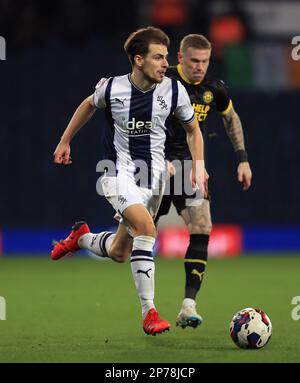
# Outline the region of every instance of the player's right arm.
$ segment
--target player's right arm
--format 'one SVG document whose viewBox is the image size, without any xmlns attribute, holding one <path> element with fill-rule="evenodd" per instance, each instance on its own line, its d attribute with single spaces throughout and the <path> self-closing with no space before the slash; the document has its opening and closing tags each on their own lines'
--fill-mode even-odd
<svg viewBox="0 0 300 383">
<path fill-rule="evenodd" d="M 108 78 L 102 78 L 96 86 L 95 91 L 93 95 L 87 97 L 79 106 L 72 117 L 67 127 L 64 132 L 58 145 L 54 153 L 54 162 L 58 164 L 62 164 L 67 165 L 72 163 L 70 155 L 70 143 L 72 139 L 75 135 L 90 119 L 93 115 L 97 109 L 102 109 L 106 107 L 105 93 L 108 82 Z"/>
<path fill-rule="evenodd" d="M 67 165 L 72 163 L 70 155 L 70 143 L 72 139 L 79 130 L 88 122 L 95 112 L 96 108 L 93 103 L 93 96 L 89 96 L 82 102 L 76 110 L 63 134 L 59 143 L 55 150 L 54 155 L 54 162 L 58 164 L 62 164 Z"/>
</svg>

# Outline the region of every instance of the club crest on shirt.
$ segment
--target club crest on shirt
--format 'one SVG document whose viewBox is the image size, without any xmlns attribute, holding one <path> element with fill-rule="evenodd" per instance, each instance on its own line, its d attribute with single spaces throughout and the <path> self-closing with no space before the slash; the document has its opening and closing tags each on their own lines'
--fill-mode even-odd
<svg viewBox="0 0 300 383">
<path fill-rule="evenodd" d="M 214 97 L 212 92 L 208 90 L 204 92 L 202 97 L 204 102 L 204 103 L 208 104 L 212 102 Z"/>
<path fill-rule="evenodd" d="M 163 98 L 163 96 L 157 96 L 157 100 L 159 103 L 159 105 L 163 111 L 164 109 L 167 110 L 168 106 L 166 103 L 166 102 Z"/>
</svg>

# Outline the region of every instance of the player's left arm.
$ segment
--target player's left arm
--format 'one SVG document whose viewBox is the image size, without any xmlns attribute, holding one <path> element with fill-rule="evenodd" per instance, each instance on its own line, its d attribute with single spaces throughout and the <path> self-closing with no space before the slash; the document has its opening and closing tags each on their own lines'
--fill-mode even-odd
<svg viewBox="0 0 300 383">
<path fill-rule="evenodd" d="M 187 136 L 187 142 L 192 158 L 192 187 L 195 188 L 197 184 L 199 188 L 203 195 L 207 195 L 208 183 L 208 175 L 205 169 L 204 158 L 204 144 L 203 137 L 196 118 L 193 119 L 193 120 L 187 123 L 183 123 L 183 126 L 186 132 Z"/>
<path fill-rule="evenodd" d="M 233 107 L 230 100 L 231 106 L 227 112 L 222 114 L 222 118 L 224 125 L 226 131 L 230 139 L 234 149 L 238 157 L 239 163 L 237 171 L 238 181 L 242 184 L 243 190 L 247 190 L 251 186 L 252 176 L 252 172 L 248 161 L 247 154 L 245 147 L 244 137 L 242 125 L 241 121 L 239 116 Z"/>
<path fill-rule="evenodd" d="M 205 195 L 206 190 L 207 186 L 207 182 L 204 161 L 204 143 L 202 134 L 192 106 L 187 92 L 183 85 L 178 81 L 176 83 L 178 87 L 178 98 L 177 105 L 174 111 L 174 114 L 181 122 L 186 132 L 187 136 L 187 142 L 192 158 L 192 171 L 191 175 L 192 181 L 192 186 L 195 190 L 197 185 L 201 193 Z"/>
<path fill-rule="evenodd" d="M 238 181 L 242 184 L 243 190 L 247 190 L 251 185 L 252 178 L 252 174 L 245 147 L 244 137 L 242 125 L 241 121 L 232 104 L 227 85 L 221 80 L 219 80 L 214 83 L 213 87 L 215 98 L 217 111 L 221 114 L 225 129 L 230 139 L 234 149 L 237 155 L 239 163 L 237 171 Z"/>
</svg>

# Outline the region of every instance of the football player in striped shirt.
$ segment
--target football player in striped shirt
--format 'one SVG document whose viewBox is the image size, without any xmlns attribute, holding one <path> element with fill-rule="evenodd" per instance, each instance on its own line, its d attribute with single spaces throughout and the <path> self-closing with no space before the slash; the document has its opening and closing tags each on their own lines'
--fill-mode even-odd
<svg viewBox="0 0 300 383">
<path fill-rule="evenodd" d="M 167 60 L 169 39 L 162 30 L 152 27 L 147 27 L 132 33 L 125 43 L 124 47 L 132 66 L 132 72 L 125 75 L 101 79 L 97 85 L 94 93 L 83 101 L 75 112 L 62 136 L 54 154 L 54 163 L 67 165 L 71 163 L 70 150 L 70 143 L 75 134 L 83 127 L 98 109 L 105 109 L 106 126 L 100 128 L 104 130 L 104 140 L 101 149 L 105 171 L 101 181 L 103 193 L 115 210 L 119 225 L 116 233 L 105 232 L 96 234 L 91 233 L 87 224 L 83 221 L 75 223 L 70 234 L 66 239 L 56 243 L 51 254 L 52 259 L 56 260 L 81 248 L 87 249 L 99 255 L 121 262 L 130 257 L 132 273 L 141 303 L 144 331 L 148 334 L 155 335 L 169 329 L 171 324 L 159 317 L 154 304 L 154 276 L 155 266 L 152 252 L 156 236 L 156 228 L 153 220 L 158 209 L 163 194 L 166 167 L 164 153 L 166 134 L 169 120 L 173 114 L 183 123 L 193 162 L 192 177 L 193 188 L 197 186 L 204 194 L 205 182 L 202 135 L 187 93 L 183 85 L 179 81 L 164 77 L 168 66 Z M 136 178 L 139 168 L 143 169 L 141 177 Z"/>
</svg>

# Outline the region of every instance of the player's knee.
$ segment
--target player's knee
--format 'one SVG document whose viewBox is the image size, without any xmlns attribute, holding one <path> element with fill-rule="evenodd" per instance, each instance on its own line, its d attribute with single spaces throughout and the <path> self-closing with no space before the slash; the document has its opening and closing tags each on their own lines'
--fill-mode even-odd
<svg viewBox="0 0 300 383">
<path fill-rule="evenodd" d="M 121 255 L 115 255 L 111 258 L 116 262 L 119 263 L 123 263 L 127 260 Z"/>
<path fill-rule="evenodd" d="M 130 248 L 123 243 L 115 242 L 113 243 L 112 244 L 110 249 L 109 256 L 115 261 L 121 263 L 125 262 L 129 257 L 131 253 L 131 251 L 132 245 Z"/>
<path fill-rule="evenodd" d="M 149 221 L 147 223 L 147 221 L 145 222 L 139 222 L 139 223 L 134 229 L 133 227 L 133 232 L 135 237 L 138 236 L 143 235 L 152 237 L 156 237 L 156 228 L 153 222 Z"/>
<path fill-rule="evenodd" d="M 189 228 L 190 234 L 199 234 L 210 235 L 212 230 L 212 223 L 210 222 L 204 222 L 198 221 L 200 222 L 194 223 L 189 225 Z"/>
<path fill-rule="evenodd" d="M 119 263 L 124 263 L 128 258 L 130 254 L 130 252 L 125 250 L 119 249 L 112 249 L 110 253 L 110 257 L 115 261 Z"/>
</svg>

